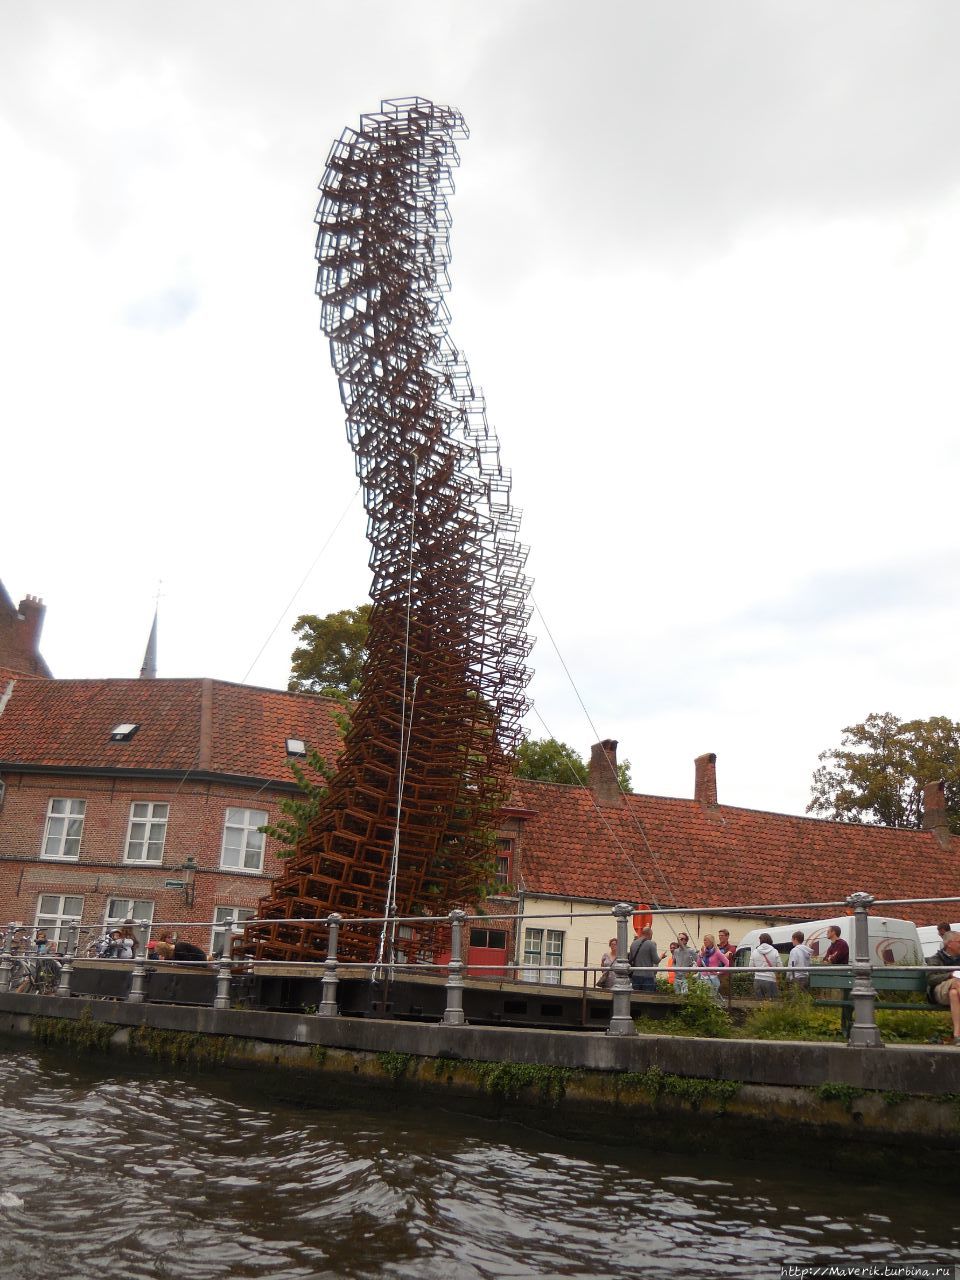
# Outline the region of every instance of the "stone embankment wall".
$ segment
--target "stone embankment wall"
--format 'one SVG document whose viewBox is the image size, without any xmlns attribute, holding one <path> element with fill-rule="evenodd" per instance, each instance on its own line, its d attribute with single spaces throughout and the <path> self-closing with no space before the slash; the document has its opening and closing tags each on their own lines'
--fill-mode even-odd
<svg viewBox="0 0 960 1280">
<path fill-rule="evenodd" d="M 900 1168 L 944 1175 L 944 1149 L 955 1150 L 960 1139 L 960 1051 L 950 1047 L 898 1046 L 864 1049 L 839 1044 L 698 1039 L 663 1036 L 610 1037 L 600 1033 L 457 1026 L 257 1011 L 229 1010 L 0 993 L 0 1035 L 81 1051 L 131 1054 L 178 1066 L 249 1069 L 253 1085 L 329 1105 L 396 1106 L 398 1092 L 412 1100 L 480 1114 L 514 1117 L 566 1136 L 737 1153 L 758 1145 L 827 1167 L 887 1167 L 892 1157 Z"/>
</svg>

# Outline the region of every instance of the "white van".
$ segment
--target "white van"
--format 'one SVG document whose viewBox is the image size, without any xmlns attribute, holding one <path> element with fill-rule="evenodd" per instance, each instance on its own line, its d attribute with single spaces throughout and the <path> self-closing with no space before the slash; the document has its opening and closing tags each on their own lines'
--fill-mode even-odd
<svg viewBox="0 0 960 1280">
<path fill-rule="evenodd" d="M 845 915 L 836 917 L 754 930 L 747 934 L 738 945 L 733 964 L 737 966 L 749 966 L 751 951 L 756 947 L 761 933 L 768 933 L 776 950 L 786 957 L 792 948 L 792 934 L 798 930 L 803 932 L 805 943 L 811 948 L 814 963 L 822 962 L 830 942 L 826 933 L 828 926 L 837 925 L 841 936 L 848 944 L 851 964 L 854 959 L 854 917 Z M 923 961 L 921 942 L 917 928 L 913 922 L 870 915 L 868 919 L 869 959 L 874 965 L 921 965 Z"/>
<path fill-rule="evenodd" d="M 936 926 L 922 926 L 918 930 L 922 951 L 925 959 L 932 959 L 941 947 L 941 937 Z M 960 933 L 960 924 L 951 924 L 951 929 Z"/>
</svg>

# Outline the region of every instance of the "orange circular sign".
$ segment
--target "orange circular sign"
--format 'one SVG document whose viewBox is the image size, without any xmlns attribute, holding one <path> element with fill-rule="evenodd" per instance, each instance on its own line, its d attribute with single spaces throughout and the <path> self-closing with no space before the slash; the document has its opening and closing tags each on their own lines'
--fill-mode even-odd
<svg viewBox="0 0 960 1280">
<path fill-rule="evenodd" d="M 653 916 L 649 908 L 646 904 L 638 904 L 635 913 L 632 918 L 634 931 L 637 933 L 646 928 L 652 928 L 653 922 Z"/>
</svg>

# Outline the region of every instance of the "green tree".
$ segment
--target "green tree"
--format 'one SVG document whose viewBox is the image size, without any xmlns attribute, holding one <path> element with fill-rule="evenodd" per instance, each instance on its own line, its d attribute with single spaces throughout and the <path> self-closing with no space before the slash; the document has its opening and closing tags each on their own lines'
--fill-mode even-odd
<svg viewBox="0 0 960 1280">
<path fill-rule="evenodd" d="M 554 738 L 536 739 L 525 737 L 518 748 L 516 774 L 520 778 L 574 785 L 587 785 L 589 765 L 572 747 Z M 619 785 L 624 792 L 631 793 L 630 761 L 618 761 L 617 772 Z"/>
<path fill-rule="evenodd" d="M 813 776 L 810 801 L 806 811 L 840 821 L 909 828 L 922 827 L 922 795 L 924 784 L 943 779 L 947 814 L 951 831 L 960 835 L 960 725 L 944 716 L 904 722 L 890 712 L 881 714 L 871 713 L 863 723 L 844 728 L 841 746 L 821 753 L 818 758 L 822 763 Z"/>
<path fill-rule="evenodd" d="M 343 700 L 354 698 L 359 691 L 361 671 L 366 657 L 366 646 L 371 605 L 364 604 L 354 608 L 328 614 L 321 618 L 316 615 L 300 615 L 292 629 L 301 642 L 291 656 L 292 669 L 288 684 L 289 691 L 314 693 Z"/>
<path fill-rule="evenodd" d="M 327 784 L 334 773 L 316 749 L 312 749 L 303 762 L 293 759 L 288 762 L 299 790 L 299 794 L 283 798 L 278 805 L 283 816 L 274 823 L 265 825 L 258 830 L 280 841 L 278 857 L 289 858 L 295 853 L 299 841 L 306 832 L 310 822 L 317 814 L 323 801 L 327 795 Z"/>
</svg>

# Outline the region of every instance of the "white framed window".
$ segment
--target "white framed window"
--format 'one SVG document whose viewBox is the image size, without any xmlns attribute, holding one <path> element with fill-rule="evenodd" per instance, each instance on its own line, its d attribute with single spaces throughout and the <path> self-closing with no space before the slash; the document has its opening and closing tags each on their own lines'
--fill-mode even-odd
<svg viewBox="0 0 960 1280">
<path fill-rule="evenodd" d="M 219 906 L 215 908 L 213 929 L 211 934 L 210 953 L 216 956 L 230 955 L 230 945 L 233 932 L 235 927 L 254 917 L 255 913 L 254 909 L 230 906 Z"/>
<path fill-rule="evenodd" d="M 138 900 L 111 898 L 107 904 L 104 922 L 104 930 L 108 932 L 119 927 L 127 920 L 132 919 L 147 928 L 147 937 L 154 916 L 155 904 L 153 900 Z"/>
<path fill-rule="evenodd" d="M 85 811 L 85 800 L 79 799 L 54 797 L 49 801 L 41 856 L 45 858 L 75 860 L 79 858 Z"/>
<path fill-rule="evenodd" d="M 259 829 L 267 823 L 269 815 L 266 811 L 230 807 L 226 811 L 220 864 L 222 868 L 246 871 L 261 871 L 263 867 L 265 836 Z"/>
<path fill-rule="evenodd" d="M 561 980 L 564 931 L 538 928 L 526 928 L 524 935 L 524 953 L 521 980 L 554 985 L 559 985 Z"/>
<path fill-rule="evenodd" d="M 150 802 L 133 802 L 131 806 L 124 857 L 124 861 L 158 863 L 162 862 L 169 808 L 168 803 Z"/>
<path fill-rule="evenodd" d="M 66 934 L 71 925 L 80 925 L 82 918 L 84 900 L 83 896 L 44 894 L 39 896 L 35 925 L 36 929 L 44 929 L 52 941 L 59 947 L 66 942 Z"/>
</svg>

